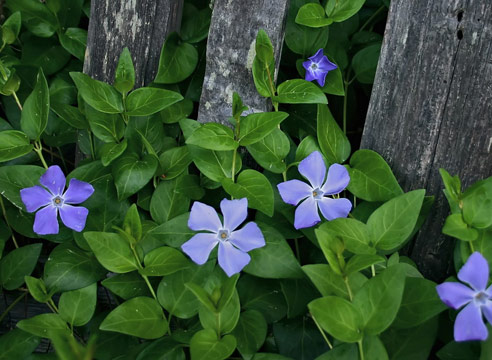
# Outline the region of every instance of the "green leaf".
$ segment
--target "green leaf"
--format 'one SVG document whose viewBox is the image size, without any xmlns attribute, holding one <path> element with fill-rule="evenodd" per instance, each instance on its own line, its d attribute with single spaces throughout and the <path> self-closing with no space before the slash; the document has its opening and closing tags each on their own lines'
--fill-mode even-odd
<svg viewBox="0 0 492 360">
<path fill-rule="evenodd" d="M 25 276 L 24 280 L 32 297 L 37 301 L 41 303 L 44 303 L 51 299 L 51 294 L 48 294 L 47 291 L 46 286 L 43 280 L 33 277 L 29 276 Z"/>
<path fill-rule="evenodd" d="M 405 281 L 405 268 L 400 264 L 389 267 L 381 273 L 367 281 L 364 285 L 355 295 L 353 301 L 353 305 L 358 308 L 363 319 L 362 327 L 365 333 L 371 335 L 378 335 L 390 326 L 394 320 L 399 309 L 403 293 Z"/>
<path fill-rule="evenodd" d="M 0 132 L 0 162 L 8 161 L 22 156 L 32 151 L 33 147 L 30 143 L 29 139 L 27 135 L 20 131 L 14 130 L 6 130 Z"/>
<path fill-rule="evenodd" d="M 239 144 L 243 146 L 254 144 L 262 139 L 276 129 L 278 129 L 279 124 L 288 117 L 288 114 L 284 112 L 266 112 L 262 113 L 250 114 L 241 120 L 241 125 L 239 135 Z"/>
<path fill-rule="evenodd" d="M 318 104 L 317 109 L 317 136 L 321 150 L 330 164 L 337 163 L 343 163 L 350 155 L 351 149 L 350 142 L 338 125 L 327 106 Z"/>
<path fill-rule="evenodd" d="M 258 224 L 262 232 L 266 242 L 264 247 L 253 250 L 249 253 L 251 260 L 249 264 L 244 268 L 244 272 L 258 277 L 269 278 L 303 278 L 303 273 L 290 247 L 280 233 L 275 229 L 262 224 Z"/>
<path fill-rule="evenodd" d="M 307 308 L 307 304 L 314 299 L 319 297 L 319 293 L 314 286 L 304 278 L 300 279 L 285 279 L 281 280 L 281 288 L 287 303 L 287 318 L 291 319 L 295 322 L 294 318 L 305 315 Z"/>
<path fill-rule="evenodd" d="M 459 202 L 461 198 L 462 194 L 461 189 L 461 182 L 458 175 L 452 176 L 444 169 L 440 167 L 439 171 L 445 187 L 444 193 L 450 205 L 452 213 L 460 212 L 459 206 Z"/>
<path fill-rule="evenodd" d="M 214 313 L 202 305 L 199 309 L 199 320 L 203 328 L 208 329 L 214 329 L 216 333 L 221 335 L 229 333 L 236 327 L 240 316 L 240 300 L 237 291 L 234 290 L 231 300 L 229 301 L 221 311 Z"/>
<path fill-rule="evenodd" d="M 265 30 L 261 29 L 257 33 L 255 45 L 256 57 L 262 62 L 268 64 L 274 62 L 274 52 L 272 44 Z"/>
<path fill-rule="evenodd" d="M 69 125 L 77 129 L 81 129 L 81 130 L 90 128 L 88 121 L 78 108 L 67 104 L 57 103 L 51 102 L 51 109 L 64 121 Z"/>
<path fill-rule="evenodd" d="M 327 26 L 333 23 L 333 19 L 331 19 L 326 17 L 324 8 L 318 3 L 307 3 L 300 8 L 295 19 L 295 22 L 302 25 L 315 28 Z"/>
<path fill-rule="evenodd" d="M 2 39 L 4 43 L 9 44 L 14 43 L 18 36 L 21 28 L 21 15 L 20 11 L 16 11 L 9 16 L 2 25 Z"/>
<path fill-rule="evenodd" d="M 137 271 L 133 271 L 128 273 L 115 275 L 102 281 L 101 284 L 108 289 L 113 293 L 125 300 L 135 297 L 140 296 L 151 296 L 151 295 L 146 283 L 142 277 Z"/>
<path fill-rule="evenodd" d="M 59 37 L 60 43 L 64 49 L 77 58 L 82 61 L 84 61 L 85 53 L 87 42 L 87 30 L 78 28 L 67 28 L 64 34 L 59 33 Z"/>
<path fill-rule="evenodd" d="M 37 77 L 35 86 L 32 92 L 25 101 L 21 115 L 21 130 L 28 135 L 31 140 L 39 140 L 42 134 L 47 127 L 50 104 L 48 85 L 42 69 L 40 67 Z"/>
<path fill-rule="evenodd" d="M 186 359 L 182 344 L 176 341 L 169 337 L 165 337 L 151 342 L 150 345 L 144 347 L 144 350 L 139 353 L 136 360 L 146 360 L 150 359 L 159 360 L 184 360 Z"/>
<path fill-rule="evenodd" d="M 50 339 L 57 336 L 71 333 L 66 323 L 61 318 L 58 314 L 45 313 L 26 319 L 22 320 L 17 323 L 17 327 L 33 335 L 41 337 Z"/>
<path fill-rule="evenodd" d="M 145 88 L 140 88 L 131 92 L 126 100 L 126 114 L 132 116 L 145 116 L 154 114 L 179 101 L 183 100 L 182 96 L 176 92 L 158 88 L 144 87 Z"/>
<path fill-rule="evenodd" d="M 261 347 L 265 341 L 267 333 L 267 324 L 262 314 L 255 310 L 245 310 L 240 316 L 238 323 L 231 334 L 237 339 L 237 349 L 244 358 L 251 358 Z"/>
<path fill-rule="evenodd" d="M 356 306 L 344 299 L 332 296 L 329 296 L 317 299 L 308 304 L 309 311 L 319 324 L 325 330 L 331 335 L 338 340 L 350 343 L 356 342 L 361 340 L 363 335 L 361 329 L 362 321 L 362 317 Z"/>
<path fill-rule="evenodd" d="M 362 255 L 355 255 L 350 258 L 346 265 L 344 271 L 347 275 L 358 272 L 371 266 L 380 263 L 387 261 L 384 257 L 377 255 L 360 254 Z"/>
<path fill-rule="evenodd" d="M 218 311 L 214 302 L 209 294 L 200 286 L 192 282 L 188 282 L 184 284 L 186 288 L 192 292 L 200 302 L 203 305 L 209 310 L 213 313 L 218 313 Z"/>
<path fill-rule="evenodd" d="M 163 123 L 168 124 L 176 123 L 183 119 L 186 119 L 193 111 L 193 102 L 188 99 L 184 99 L 179 101 L 174 104 L 167 107 L 160 112 L 160 116 Z"/>
<path fill-rule="evenodd" d="M 400 307 L 395 320 L 392 326 L 396 328 L 411 328 L 422 324 L 440 313 L 446 309 L 446 305 L 442 302 L 437 293 L 436 288 L 437 284 L 429 280 L 422 278 L 408 277 L 405 281 L 405 286 Z"/>
<path fill-rule="evenodd" d="M 129 50 L 126 46 L 122 51 L 119 58 L 115 73 L 115 80 L 113 85 L 120 93 L 125 94 L 132 90 L 135 84 L 135 73 L 134 66 L 131 55 Z"/>
<path fill-rule="evenodd" d="M 364 4 L 366 0 L 352 0 L 350 1 L 328 1 L 328 2 L 325 8 L 327 14 L 329 18 L 335 22 L 341 22 L 351 17 L 357 13 L 361 9 Z"/>
<path fill-rule="evenodd" d="M 313 136 L 309 135 L 304 138 L 299 144 L 296 150 L 295 158 L 295 162 L 299 162 L 301 161 L 313 152 L 318 150 L 321 154 L 321 150 L 316 139 Z"/>
<path fill-rule="evenodd" d="M 265 137 L 259 141 L 247 146 L 248 151 L 258 164 L 268 171 L 279 174 L 286 171 L 286 165 L 284 160 L 290 150 L 290 143 L 288 138 L 282 130 L 278 129 L 275 129 Z"/>
<path fill-rule="evenodd" d="M 74 326 L 81 326 L 87 324 L 93 316 L 96 307 L 97 299 L 97 283 L 95 283 L 86 287 L 76 290 L 65 292 L 60 296 L 58 307 L 61 318 Z"/>
<path fill-rule="evenodd" d="M 15 12 L 20 11 L 22 14 L 22 21 L 28 30 L 37 36 L 44 37 L 51 37 L 58 28 L 56 16 L 47 8 L 45 4 L 28 0 L 8 0 L 7 5 L 10 11 Z"/>
<path fill-rule="evenodd" d="M 352 68 L 358 81 L 363 84 L 373 84 L 375 76 L 380 53 L 381 49 L 381 42 L 376 44 L 370 45 L 357 52 L 352 59 Z"/>
<path fill-rule="evenodd" d="M 355 254 L 375 254 L 376 250 L 371 245 L 369 234 L 369 230 L 367 225 L 355 219 L 347 218 L 338 218 L 321 225 L 318 230 L 321 234 L 328 233 L 328 236 L 336 237 L 342 240 L 347 250 L 348 250 Z M 317 238 L 322 248 L 327 245 L 323 238 Z"/>
<path fill-rule="evenodd" d="M 98 111 L 93 108 L 87 104 L 85 104 L 85 115 L 88 121 L 91 130 L 97 138 L 105 142 L 118 142 L 124 134 L 125 130 L 125 125 L 122 117 L 118 114 L 106 114 Z"/>
<path fill-rule="evenodd" d="M 2 352 L 0 352 L 0 360 L 26 359 L 38 346 L 40 342 L 40 338 L 19 329 L 14 329 L 0 336 L 0 349 L 2 349 Z"/>
<path fill-rule="evenodd" d="M 24 246 L 13 250 L 0 260 L 0 284 L 7 290 L 12 290 L 16 289 L 24 283 L 24 277 L 31 274 L 35 267 L 43 245 L 39 243 Z"/>
<path fill-rule="evenodd" d="M 227 278 L 222 285 L 220 289 L 221 294 L 219 300 L 217 304 L 217 309 L 219 312 L 223 310 L 226 305 L 228 305 L 234 294 L 236 289 L 236 284 L 239 278 L 239 274 L 237 274 Z"/>
<path fill-rule="evenodd" d="M 156 238 L 168 245 L 175 248 L 179 248 L 182 244 L 190 239 L 195 233 L 195 232 L 188 227 L 189 212 L 186 212 L 171 219 L 154 228 L 147 233 L 147 236 L 151 236 Z"/>
<path fill-rule="evenodd" d="M 387 202 L 374 211 L 368 219 L 367 224 L 372 242 L 378 249 L 387 251 L 396 249 L 404 243 L 412 232 L 414 228 L 418 218 L 425 194 L 425 190 L 415 190 L 399 196 Z"/>
<path fill-rule="evenodd" d="M 364 149 L 356 151 L 352 156 L 350 160 L 350 166 L 348 169 L 350 177 L 350 182 L 347 188 L 353 194 L 357 197 L 369 201 L 387 201 L 394 197 L 402 194 L 403 192 L 389 166 L 380 155 L 373 151 Z"/>
<path fill-rule="evenodd" d="M 151 251 L 145 255 L 144 260 L 145 267 L 139 271 L 141 274 L 149 276 L 166 276 L 172 274 L 189 266 L 189 262 L 181 252 L 175 249 L 168 247 L 160 247 Z"/>
<path fill-rule="evenodd" d="M 461 212 L 456 214 L 452 214 L 447 217 L 444 224 L 442 231 L 445 234 L 456 238 L 465 241 L 473 241 L 477 239 L 479 235 L 478 231 L 464 222 Z"/>
<path fill-rule="evenodd" d="M 191 264 L 190 267 L 179 271 L 171 275 L 163 277 L 159 285 L 157 292 L 157 296 L 160 304 L 172 315 L 184 319 L 190 318 L 197 314 L 200 302 L 197 298 L 184 284 L 192 282 L 198 285 L 203 286 L 209 278 L 214 268 L 214 262 L 209 262 L 201 266 Z"/>
<path fill-rule="evenodd" d="M 123 224 L 123 230 L 138 242 L 142 237 L 142 226 L 140 218 L 136 204 L 132 204 L 128 210 L 125 216 Z"/>
<path fill-rule="evenodd" d="M 389 358 L 386 350 L 384 345 L 378 336 L 364 336 L 362 345 L 364 353 L 365 358 L 369 359 L 388 360 Z"/>
<path fill-rule="evenodd" d="M 208 6 L 204 8 L 199 10 L 194 6 L 190 3 L 184 4 L 182 23 L 181 21 L 180 35 L 183 40 L 190 43 L 197 43 L 201 41 L 207 37 L 209 29 L 211 18 L 211 10 Z"/>
<path fill-rule="evenodd" d="M 158 162 L 155 156 L 149 154 L 145 155 L 140 159 L 138 155 L 134 153 L 129 153 L 121 156 L 113 163 L 112 170 L 119 199 L 121 200 L 125 199 L 134 194 L 145 186 L 152 178 L 158 166 Z"/>
<path fill-rule="evenodd" d="M 110 271 L 118 273 L 126 273 L 138 269 L 138 266 L 129 244 L 125 239 L 118 234 L 103 232 L 90 232 L 84 232 L 84 237 L 98 260 L 104 267 Z"/>
<path fill-rule="evenodd" d="M 198 53 L 194 46 L 185 42 L 181 41 L 176 33 L 171 33 L 163 45 L 160 57 L 158 71 L 155 80 L 156 83 L 171 84 L 180 82 L 190 76 L 195 69 L 198 63 Z"/>
<path fill-rule="evenodd" d="M 161 182 L 153 193 L 150 204 L 150 212 L 153 220 L 160 224 L 168 221 L 175 217 L 184 213 L 189 210 L 190 197 L 183 194 L 177 190 L 181 181 L 181 178 L 177 178 L 173 180 Z"/>
<path fill-rule="evenodd" d="M 138 297 L 128 300 L 109 313 L 101 324 L 99 328 L 105 331 L 113 331 L 145 339 L 156 339 L 161 337 L 167 332 L 168 324 L 162 309 L 156 300 L 148 297 Z"/>
<path fill-rule="evenodd" d="M 51 252 L 45 265 L 44 272 L 44 280 L 47 286 L 50 291 L 63 292 L 82 288 L 100 280 L 105 277 L 107 271 L 101 267 L 95 257 L 89 252 L 84 251 L 79 248 L 72 242 L 59 245 Z"/>
<path fill-rule="evenodd" d="M 165 180 L 170 180 L 177 177 L 187 169 L 192 160 L 187 146 L 180 146 L 164 151 L 159 157 L 159 161 L 162 171 Z"/>
<path fill-rule="evenodd" d="M 469 225 L 478 229 L 484 229 L 492 226 L 492 220 L 490 215 L 492 212 L 492 186 L 487 187 L 486 184 L 481 186 L 476 183 L 473 188 L 470 188 L 464 193 L 462 201 L 462 208 L 463 220 Z M 486 180 L 492 180 L 491 178 Z"/>
<path fill-rule="evenodd" d="M 94 79 L 85 74 L 77 72 L 71 72 L 70 75 L 83 99 L 92 107 L 98 111 L 110 114 L 116 114 L 124 112 L 122 97 L 111 85 Z"/>
<path fill-rule="evenodd" d="M 345 96 L 345 86 L 343 77 L 342 72 L 338 66 L 337 68 L 328 72 L 325 78 L 325 85 L 321 89 L 324 93 L 334 95 L 341 96 Z M 334 62 L 336 61 L 331 61 Z"/>
<path fill-rule="evenodd" d="M 225 178 L 222 181 L 222 185 L 227 192 L 235 198 L 242 198 L 246 197 L 248 200 L 248 207 L 259 210 L 269 216 L 273 216 L 274 206 L 274 196 L 272 186 L 266 177 L 262 174 L 254 170 L 247 169 L 241 172 L 234 184 L 231 179 Z"/>
<path fill-rule="evenodd" d="M 223 125 L 216 123 L 206 123 L 194 131 L 191 136 L 187 138 L 186 143 L 190 145 L 195 145 L 206 149 L 219 151 L 234 150 L 240 145 L 235 141 L 233 131 L 229 128 Z"/>
<path fill-rule="evenodd" d="M 127 147 L 127 139 L 125 138 L 122 142 L 118 143 L 107 143 L 102 146 L 99 151 L 99 154 L 101 158 L 101 162 L 103 166 L 107 166 L 111 164 L 114 160 L 118 158 L 123 154 Z"/>
<path fill-rule="evenodd" d="M 226 335 L 220 339 L 217 338 L 217 335 L 213 329 L 205 329 L 197 332 L 192 338 L 190 344 L 190 349 L 191 355 L 194 360 L 223 360 L 228 358 L 234 351 L 236 347 L 236 340 L 234 336 L 230 335 Z"/>
<path fill-rule="evenodd" d="M 253 61 L 252 70 L 253 78 L 255 85 L 258 92 L 261 96 L 270 98 L 274 96 L 275 87 L 272 76 L 275 72 L 275 64 L 273 61 L 267 64 L 255 57 Z"/>
<path fill-rule="evenodd" d="M 291 80 L 288 80 L 280 84 L 277 89 L 278 95 L 273 97 L 273 101 L 276 101 L 280 103 L 297 104 L 327 104 L 327 100 L 325 95 L 317 86 L 312 83 L 302 79 L 295 79 Z"/>
</svg>

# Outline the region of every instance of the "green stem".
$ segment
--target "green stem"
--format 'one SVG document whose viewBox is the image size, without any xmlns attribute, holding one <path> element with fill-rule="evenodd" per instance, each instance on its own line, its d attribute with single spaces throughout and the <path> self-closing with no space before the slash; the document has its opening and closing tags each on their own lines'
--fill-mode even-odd
<svg viewBox="0 0 492 360">
<path fill-rule="evenodd" d="M 372 276 L 373 278 L 376 274 L 375 270 L 375 266 L 373 265 L 371 265 L 371 270 Z"/>
<path fill-rule="evenodd" d="M 282 173 L 284 183 L 286 180 L 287 182 L 287 170 L 283 172 Z"/>
<path fill-rule="evenodd" d="M 218 313 L 215 313 L 216 319 L 217 328 L 217 332 L 218 340 L 220 340 L 221 331 L 219 330 L 221 330 L 220 313 L 216 312 Z"/>
<path fill-rule="evenodd" d="M 145 281 L 154 299 L 157 301 L 157 297 L 153 288 L 147 276 L 141 274 L 141 275 Z"/>
<path fill-rule="evenodd" d="M 17 104 L 17 105 L 22 112 L 23 108 L 18 97 L 17 96 L 16 92 L 13 92 L 12 94 Z"/>
<path fill-rule="evenodd" d="M 343 132 L 346 136 L 347 130 L 346 131 L 347 118 L 347 114 L 348 90 L 349 84 L 346 80 L 344 83 L 345 84 L 344 88 L 344 92 L 343 111 Z"/>
<path fill-rule="evenodd" d="M 313 315 L 311 313 L 311 316 L 318 329 L 323 337 L 325 341 L 330 349 L 330 350 L 333 349 L 333 346 L 327 337 L 325 333 Z"/>
<path fill-rule="evenodd" d="M 233 184 L 235 181 L 235 172 L 237 152 L 237 149 L 234 149 L 233 151 L 232 166 L 231 173 L 231 177 Z"/>
<path fill-rule="evenodd" d="M 172 313 L 169 313 L 168 322 L 168 334 L 171 335 L 172 335 L 171 330 L 171 325 Z"/>
<path fill-rule="evenodd" d="M 0 323 L 2 322 L 5 317 L 15 305 L 23 299 L 28 293 L 29 292 L 24 292 L 11 303 L 0 316 Z"/>
<path fill-rule="evenodd" d="M 50 298 L 48 301 L 48 302 L 53 308 L 56 313 L 60 312 L 59 311 L 53 300 Z"/>
<path fill-rule="evenodd" d="M 358 345 L 360 356 L 360 360 L 364 360 L 364 355 L 363 348 L 362 339 L 358 341 Z"/>
<path fill-rule="evenodd" d="M 46 162 L 42 153 L 43 149 L 41 142 L 35 141 L 34 142 L 34 151 L 36 152 L 42 163 L 44 168 L 48 170 L 48 166 Z"/>
<path fill-rule="evenodd" d="M 13 230 L 9 223 L 7 216 L 5 207 L 4 205 L 2 196 L 0 194 L 0 204 L 5 221 L 11 232 L 12 239 L 16 248 L 20 248 L 19 247 L 15 238 Z"/>
<path fill-rule="evenodd" d="M 475 251 L 474 246 L 472 241 L 469 242 L 471 253 L 474 253 Z"/>
<path fill-rule="evenodd" d="M 345 276 L 344 279 L 345 284 L 347 289 L 350 301 L 354 300 L 353 299 L 353 295 L 348 281 L 348 277 Z"/>
<path fill-rule="evenodd" d="M 95 151 L 94 147 L 93 138 L 91 132 L 92 131 L 88 131 L 89 141 L 90 145 L 91 159 L 94 160 L 95 160 Z"/>
<path fill-rule="evenodd" d="M 386 6 L 384 5 L 382 5 L 375 13 L 364 23 L 358 31 L 359 32 L 363 31 L 363 29 L 371 23 L 374 19 L 380 13 L 384 10 Z"/>
<path fill-rule="evenodd" d="M 294 240 L 296 252 L 296 256 L 299 263 L 300 265 L 301 263 L 300 252 L 299 247 L 299 243 L 297 238 L 294 239 Z"/>
</svg>

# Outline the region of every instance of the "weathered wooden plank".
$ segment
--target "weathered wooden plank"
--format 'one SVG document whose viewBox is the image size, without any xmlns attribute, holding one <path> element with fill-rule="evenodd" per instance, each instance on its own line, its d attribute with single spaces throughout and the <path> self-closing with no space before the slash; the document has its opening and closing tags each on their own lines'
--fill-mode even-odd
<svg viewBox="0 0 492 360">
<path fill-rule="evenodd" d="M 268 111 L 271 105 L 267 99 L 260 96 L 256 91 L 251 70 L 255 51 L 255 39 L 259 29 L 264 29 L 271 39 L 277 64 L 276 71 L 277 72 L 284 36 L 285 22 L 289 0 L 273 0 L 269 1 L 257 0 L 242 1 L 216 0 L 214 6 L 208 38 L 206 70 L 200 104 L 198 118 L 199 122 L 217 122 L 229 125 L 227 118 L 231 116 L 232 95 L 234 91 L 238 92 L 244 102 L 253 112 Z"/>
<path fill-rule="evenodd" d="M 438 171 L 441 167 L 461 177 L 464 188 L 479 179 L 492 175 L 492 3 L 488 0 L 446 0 L 418 1 L 392 0 L 383 46 L 365 126 L 361 146 L 379 152 L 389 163 L 404 189 L 426 188 L 429 195 L 436 195 L 435 206 L 430 216 L 417 236 L 410 254 L 425 275 L 437 280 L 444 279 L 449 268 L 454 243 L 452 239 L 440 233 L 449 208 L 442 192 L 443 185 Z"/>
<path fill-rule="evenodd" d="M 84 64 L 84 72 L 99 80 L 112 83 L 119 55 L 124 47 L 128 47 L 132 55 L 136 73 L 136 87 L 140 87 L 151 82 L 156 75 L 161 48 L 166 37 L 170 32 L 179 30 L 184 0 L 94 0 L 91 3 L 91 13 L 88 34 L 88 41 Z"/>
</svg>

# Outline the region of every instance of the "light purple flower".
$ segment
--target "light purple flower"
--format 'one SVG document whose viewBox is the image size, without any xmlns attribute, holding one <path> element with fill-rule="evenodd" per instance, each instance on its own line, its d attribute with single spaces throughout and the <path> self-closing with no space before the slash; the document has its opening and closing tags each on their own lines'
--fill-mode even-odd
<svg viewBox="0 0 492 360">
<path fill-rule="evenodd" d="M 318 206 L 325 219 L 330 220 L 347 216 L 352 207 L 351 203 L 348 199 L 327 197 L 338 194 L 345 189 L 350 181 L 350 177 L 346 168 L 339 164 L 334 164 L 330 166 L 327 175 L 326 167 L 321 154 L 317 150 L 301 161 L 298 167 L 299 172 L 310 182 L 310 185 L 299 180 L 291 180 L 278 184 L 277 187 L 284 202 L 295 206 L 304 200 L 296 209 L 295 214 L 294 227 L 297 229 L 310 227 L 315 225 L 321 221 L 318 211 Z"/>
<path fill-rule="evenodd" d="M 229 277 L 241 271 L 250 261 L 250 257 L 246 252 L 265 246 L 265 241 L 262 233 L 257 224 L 253 222 L 249 222 L 239 230 L 235 230 L 247 217 L 248 202 L 246 198 L 235 200 L 223 199 L 220 204 L 224 219 L 224 223 L 221 222 L 215 209 L 208 205 L 198 202 L 194 202 L 191 211 L 188 223 L 189 228 L 195 231 L 200 231 L 204 230 L 209 231 L 195 234 L 192 238 L 181 246 L 182 250 L 196 263 L 200 265 L 204 264 L 207 260 L 212 250 L 219 244 L 218 255 L 218 262 L 221 267 Z"/>
<path fill-rule="evenodd" d="M 82 231 L 85 226 L 88 210 L 84 207 L 69 205 L 82 203 L 93 194 L 94 188 L 88 183 L 75 179 L 71 179 L 67 190 L 63 193 L 66 183 L 66 178 L 59 166 L 55 165 L 49 167 L 41 177 L 40 182 L 44 187 L 38 185 L 20 190 L 21 198 L 28 212 L 36 212 L 33 228 L 34 232 L 40 235 L 56 234 L 60 231 L 57 216 L 59 211 L 62 222 L 69 228 L 78 232 Z"/>
<path fill-rule="evenodd" d="M 316 54 L 308 58 L 309 60 L 303 63 L 303 67 L 306 69 L 305 80 L 310 81 L 317 80 L 318 84 L 323 87 L 325 83 L 325 79 L 328 72 L 336 69 L 337 65 L 328 60 L 328 58 L 323 54 L 323 50 L 321 47 L 316 53 Z"/>
<path fill-rule="evenodd" d="M 436 289 L 442 301 L 448 306 L 454 309 L 458 309 L 465 306 L 457 315 L 454 326 L 454 337 L 455 341 L 487 340 L 488 332 L 483 320 L 482 313 L 490 324 L 492 321 L 492 286 L 486 288 L 489 277 L 489 266 L 487 260 L 478 252 L 474 252 L 468 259 L 458 273 L 458 279 L 463 282 L 467 283 L 470 287 L 464 285 L 456 282 L 446 282 L 437 286 Z"/>
</svg>

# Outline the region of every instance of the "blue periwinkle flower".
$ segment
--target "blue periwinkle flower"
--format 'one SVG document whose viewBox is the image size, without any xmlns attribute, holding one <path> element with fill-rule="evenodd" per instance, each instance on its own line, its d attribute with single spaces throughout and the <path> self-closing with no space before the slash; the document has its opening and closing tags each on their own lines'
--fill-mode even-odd
<svg viewBox="0 0 492 360">
<path fill-rule="evenodd" d="M 262 233 L 257 224 L 253 222 L 249 222 L 239 230 L 236 230 L 241 223 L 246 219 L 247 215 L 248 202 L 246 198 L 235 200 L 223 199 L 219 205 L 223 214 L 224 222 L 221 222 L 217 213 L 213 207 L 199 202 L 194 202 L 191 211 L 188 223 L 189 228 L 195 231 L 208 231 L 195 234 L 192 238 L 181 246 L 182 250 L 196 263 L 200 265 L 204 264 L 208 259 L 211 252 L 218 243 L 218 262 L 221 267 L 229 277 L 239 272 L 249 263 L 251 258 L 246 252 L 265 246 L 265 241 Z"/>
<path fill-rule="evenodd" d="M 40 235 L 56 234 L 60 231 L 57 216 L 59 211 L 62 222 L 69 228 L 78 232 L 84 229 L 88 212 L 88 208 L 77 206 L 72 206 L 72 204 L 78 204 L 83 202 L 93 194 L 94 188 L 89 183 L 75 179 L 70 180 L 68 188 L 64 193 L 66 178 L 59 166 L 55 165 L 49 167 L 41 177 L 40 182 L 44 187 L 38 185 L 20 190 L 21 198 L 28 212 L 36 212 L 33 228 L 34 232 Z"/>
<path fill-rule="evenodd" d="M 349 213 L 352 207 L 351 203 L 348 199 L 330 197 L 338 194 L 345 189 L 350 181 L 350 177 L 346 168 L 339 164 L 334 164 L 330 166 L 327 174 L 326 167 L 320 152 L 315 151 L 301 161 L 298 167 L 299 172 L 309 181 L 310 185 L 299 180 L 290 180 L 277 185 L 280 194 L 284 202 L 295 206 L 302 202 L 296 209 L 295 214 L 294 227 L 297 229 L 310 227 L 315 225 L 321 221 L 318 211 L 318 208 L 327 220 L 331 220 L 342 217 L 346 217 Z"/>
<path fill-rule="evenodd" d="M 308 58 L 309 61 L 303 62 L 303 67 L 306 69 L 305 80 L 310 81 L 316 80 L 322 88 L 325 84 L 325 79 L 328 72 L 336 69 L 337 65 L 328 60 L 328 58 L 323 54 L 323 50 L 321 47 L 316 53 L 316 54 Z"/>
<path fill-rule="evenodd" d="M 436 287 L 438 294 L 443 302 L 448 306 L 454 309 L 458 309 L 464 307 L 457 315 L 454 326 L 454 337 L 455 341 L 485 340 L 488 336 L 488 332 L 483 320 L 482 313 L 490 324 L 492 321 L 492 286 L 486 288 L 489 277 L 489 266 L 487 260 L 478 252 L 474 252 L 468 259 L 458 273 L 458 279 L 463 282 L 467 283 L 469 286 L 456 282 L 446 282 L 441 284 Z"/>
</svg>

